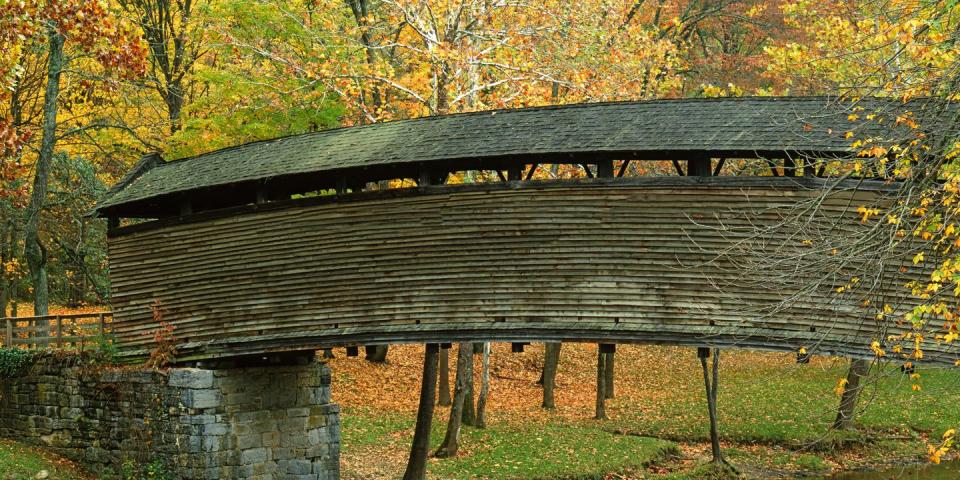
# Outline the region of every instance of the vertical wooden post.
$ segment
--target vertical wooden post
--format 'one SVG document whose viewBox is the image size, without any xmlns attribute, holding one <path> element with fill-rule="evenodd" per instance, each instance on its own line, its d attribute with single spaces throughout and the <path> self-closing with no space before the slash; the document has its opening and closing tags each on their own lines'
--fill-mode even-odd
<svg viewBox="0 0 960 480">
<path fill-rule="evenodd" d="M 56 343 L 58 348 L 63 348 L 62 336 L 63 338 L 63 323 L 62 318 L 59 314 L 55 316 L 56 332 L 57 338 Z"/>
<path fill-rule="evenodd" d="M 187 216 L 192 215 L 193 211 L 193 205 L 190 199 L 185 198 L 180 200 L 180 216 Z"/>
<path fill-rule="evenodd" d="M 6 318 L 5 332 L 5 341 L 4 346 L 8 348 L 13 348 L 13 324 L 11 318 Z"/>
<path fill-rule="evenodd" d="M 523 180 L 522 172 L 523 168 L 523 165 L 518 164 L 516 165 L 512 165 L 507 168 L 507 175 L 508 181 L 519 181 Z"/>
<path fill-rule="evenodd" d="M 692 159 L 688 160 L 687 176 L 712 176 L 711 165 L 711 158 L 699 158 L 697 159 Z"/>
<path fill-rule="evenodd" d="M 605 365 L 606 355 L 603 351 L 600 344 L 598 344 L 596 387 L 595 419 L 599 420 L 603 420 L 607 419 L 605 411 L 606 387 L 605 382 L 606 378 L 605 371 Z"/>
<path fill-rule="evenodd" d="M 105 314 L 102 312 L 98 314 L 98 316 L 99 334 L 102 338 L 106 336 L 105 318 Z"/>
<path fill-rule="evenodd" d="M 614 175 L 613 160 L 599 160 L 597 163 L 597 178 L 612 178 Z"/>
<path fill-rule="evenodd" d="M 796 176 L 797 170 L 797 165 L 793 158 L 789 157 L 784 157 L 784 166 L 783 168 L 784 176 Z"/>
</svg>

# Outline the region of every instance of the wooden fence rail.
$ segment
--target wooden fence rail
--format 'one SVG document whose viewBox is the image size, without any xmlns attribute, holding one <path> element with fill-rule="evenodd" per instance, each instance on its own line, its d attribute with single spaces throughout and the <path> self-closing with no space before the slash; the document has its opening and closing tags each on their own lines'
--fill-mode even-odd
<svg viewBox="0 0 960 480">
<path fill-rule="evenodd" d="M 113 312 L 100 312 L 23 317 L 8 317 L 0 319 L 0 323 L 3 327 L 2 346 L 9 348 L 19 347 L 32 348 L 44 348 L 52 346 L 59 348 L 77 347 L 93 342 L 95 338 L 109 335 L 112 330 Z"/>
</svg>

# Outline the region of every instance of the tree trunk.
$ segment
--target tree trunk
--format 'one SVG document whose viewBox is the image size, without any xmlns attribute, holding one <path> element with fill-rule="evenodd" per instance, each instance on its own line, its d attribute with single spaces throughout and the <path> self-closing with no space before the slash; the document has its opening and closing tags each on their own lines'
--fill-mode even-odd
<svg viewBox="0 0 960 480">
<path fill-rule="evenodd" d="M 463 414 L 462 418 L 465 425 L 476 426 L 476 410 L 474 400 L 474 365 L 473 344 L 468 343 L 466 344 L 460 344 L 460 348 L 468 350 L 469 354 L 467 358 L 467 374 L 465 378 L 465 399 L 463 409 Z"/>
<path fill-rule="evenodd" d="M 47 82 L 43 106 L 43 121 L 41 145 L 35 168 L 35 174 L 31 196 L 26 212 L 25 233 L 25 254 L 30 272 L 34 293 L 34 315 L 47 315 L 49 311 L 49 295 L 46 266 L 46 251 L 40 240 L 39 233 L 40 216 L 44 209 L 48 190 L 48 181 L 56 140 L 58 98 L 60 86 L 60 78 L 64 62 L 63 46 L 64 38 L 54 23 L 48 22 L 46 26 L 49 46 Z M 46 336 L 49 329 L 47 322 L 39 322 L 37 336 Z"/>
<path fill-rule="evenodd" d="M 365 346 L 365 360 L 375 363 L 386 363 L 387 356 L 388 352 L 388 345 L 377 345 L 373 346 Z"/>
<path fill-rule="evenodd" d="M 545 354 L 544 367 L 542 372 L 543 396 L 542 408 L 551 409 L 555 408 L 555 399 L 554 394 L 556 383 L 556 379 L 562 343 L 549 343 L 545 344 Z"/>
<path fill-rule="evenodd" d="M 182 128 L 181 112 L 185 102 L 184 95 L 184 89 L 180 79 L 173 79 L 167 86 L 164 96 L 164 100 L 167 108 L 170 134 L 174 134 Z"/>
<path fill-rule="evenodd" d="M 842 394 L 837 416 L 833 425 L 833 429 L 844 430 L 849 430 L 854 428 L 854 423 L 859 394 L 863 387 L 862 382 L 863 378 L 867 376 L 871 366 L 871 362 L 867 360 L 857 359 L 851 359 L 847 377 L 847 381 Z"/>
<path fill-rule="evenodd" d="M 449 376 L 449 349 L 445 348 L 441 348 L 439 355 L 439 393 L 438 404 L 442 406 L 450 406 L 451 402 Z"/>
<path fill-rule="evenodd" d="M 606 355 L 604 367 L 605 367 L 605 398 L 610 399 L 614 398 L 614 381 L 615 377 L 614 370 L 614 362 L 615 352 L 611 352 L 604 354 Z"/>
<path fill-rule="evenodd" d="M 715 349 L 699 348 L 698 355 L 702 368 L 705 385 L 710 425 L 710 431 L 712 458 L 712 462 L 726 464 L 721 451 L 719 438 L 718 427 L 717 408 L 719 360 L 720 349 Z M 707 365 L 707 359 L 712 352 L 713 357 L 712 368 L 712 377 Z"/>
<path fill-rule="evenodd" d="M 458 449 L 459 434 L 461 429 L 463 410 L 466 393 L 466 379 L 470 376 L 472 376 L 472 372 L 468 371 L 468 357 L 472 357 L 472 350 L 468 344 L 461 344 L 458 353 L 456 367 L 456 375 L 454 395 L 448 423 L 445 436 L 440 446 L 434 454 L 434 456 L 444 458 L 456 456 Z"/>
<path fill-rule="evenodd" d="M 0 239 L 3 243 L 0 252 L 0 268 L 5 268 L 6 264 L 12 260 L 14 248 L 13 245 L 13 236 L 14 222 L 4 221 L 2 233 L 0 233 Z M 0 271 L 0 317 L 7 317 L 7 307 L 10 302 L 11 286 L 12 282 L 6 277 L 5 272 Z"/>
<path fill-rule="evenodd" d="M 486 428 L 485 411 L 489 391 L 489 373 L 490 345 L 489 341 L 482 343 L 482 358 L 481 385 L 477 403 L 476 427 L 481 428 Z"/>
<path fill-rule="evenodd" d="M 605 403 L 606 391 L 605 380 L 606 382 L 605 366 L 606 354 L 601 352 L 598 344 L 597 367 L 596 404 L 595 420 L 603 420 L 607 419 L 605 411 Z"/>
<path fill-rule="evenodd" d="M 334 353 L 333 353 L 332 349 L 328 348 L 322 350 L 322 358 L 327 359 L 334 359 L 335 357 Z"/>
<path fill-rule="evenodd" d="M 426 344 L 425 349 L 421 391 L 414 436 L 407 466 L 403 478 L 405 480 L 424 480 L 426 475 L 426 467 L 429 450 L 429 443 L 436 391 L 439 350 L 439 344 Z"/>
</svg>

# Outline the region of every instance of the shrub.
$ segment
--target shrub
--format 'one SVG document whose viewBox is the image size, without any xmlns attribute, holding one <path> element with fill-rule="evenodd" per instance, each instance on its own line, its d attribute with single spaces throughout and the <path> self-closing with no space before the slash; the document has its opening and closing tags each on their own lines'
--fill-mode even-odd
<svg viewBox="0 0 960 480">
<path fill-rule="evenodd" d="M 36 354 L 31 351 L 13 348 L 0 348 L 0 378 L 10 378 L 21 375 L 25 372 L 34 361 Z"/>
</svg>

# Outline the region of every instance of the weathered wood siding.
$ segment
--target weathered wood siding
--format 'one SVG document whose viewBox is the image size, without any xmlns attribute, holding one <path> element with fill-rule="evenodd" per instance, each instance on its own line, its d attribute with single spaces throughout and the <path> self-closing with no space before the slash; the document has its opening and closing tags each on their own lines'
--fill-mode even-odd
<svg viewBox="0 0 960 480">
<path fill-rule="evenodd" d="M 109 242 L 116 333 L 126 354 L 143 354 L 149 347 L 154 324 L 150 305 L 159 299 L 181 342 L 182 358 L 203 358 L 352 344 L 474 340 L 533 341 L 553 340 L 658 343 L 792 350 L 805 346 L 814 353 L 864 355 L 871 339 L 878 336 L 872 320 L 854 300 L 840 300 L 829 291 L 803 297 L 775 314 L 766 313 L 786 296 L 783 285 L 760 288 L 765 272 L 743 270 L 744 243 L 755 225 L 775 225 L 795 204 L 819 193 L 798 187 L 794 179 L 715 178 L 629 181 L 477 188 L 443 187 L 412 195 L 366 196 L 361 200 L 272 208 L 115 235 Z M 873 192 L 839 192 L 827 198 L 818 215 L 847 229 L 858 229 L 857 206 L 872 200 Z M 762 243 L 787 242 L 802 249 L 802 238 L 785 228 L 765 235 Z M 888 294 L 903 297 L 902 281 L 890 281 Z"/>
</svg>

